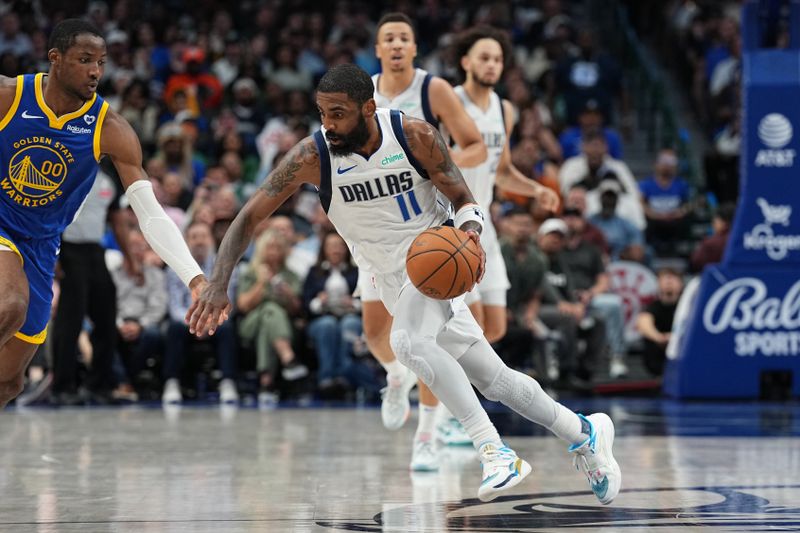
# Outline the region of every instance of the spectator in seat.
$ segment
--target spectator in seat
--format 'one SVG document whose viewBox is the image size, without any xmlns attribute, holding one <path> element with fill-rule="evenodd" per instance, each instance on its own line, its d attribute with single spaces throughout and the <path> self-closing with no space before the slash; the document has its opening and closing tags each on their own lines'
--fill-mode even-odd
<svg viewBox="0 0 800 533">
<path fill-rule="evenodd" d="M 646 238 L 647 243 L 655 248 L 658 255 L 669 255 L 675 248 L 676 243 L 686 238 L 689 209 L 690 191 L 688 183 L 682 178 L 677 177 L 678 159 L 674 150 L 668 148 L 660 150 L 654 166 L 654 174 L 640 183 L 643 207 L 647 221 Z"/>
<path fill-rule="evenodd" d="M 623 303 L 620 296 L 611 292 L 610 277 L 606 270 L 601 249 L 583 239 L 588 223 L 577 210 L 565 208 L 563 218 L 568 228 L 568 233 L 561 256 L 572 277 L 577 300 L 585 305 L 590 315 L 600 316 L 605 326 L 605 334 L 608 341 L 610 352 L 609 376 L 613 379 L 627 375 L 627 366 L 625 362 L 626 349 L 624 335 L 624 324 Z"/>
<path fill-rule="evenodd" d="M 589 222 L 600 229 L 603 233 L 609 245 L 611 260 L 627 260 L 642 262 L 645 256 L 643 232 L 631 222 L 618 214 L 617 209 L 618 199 L 621 193 L 619 185 L 614 181 L 604 181 L 598 189 L 600 193 L 601 212 L 589 217 Z"/>
<path fill-rule="evenodd" d="M 358 278 L 358 269 L 351 263 L 349 249 L 341 236 L 334 232 L 329 232 L 324 237 L 317 264 L 310 269 L 303 288 L 303 303 L 309 318 L 308 333 L 315 344 L 319 362 L 317 377 L 318 385 L 321 395 L 326 396 L 345 388 L 349 385 L 346 379 L 352 360 L 354 344 L 362 332 L 362 324 L 357 303 L 351 296 L 356 286 Z"/>
<path fill-rule="evenodd" d="M 266 230 L 258 238 L 252 258 L 242 271 L 237 289 L 236 306 L 242 316 L 238 326 L 238 333 L 244 344 L 255 347 L 258 373 L 260 376 L 260 396 L 274 395 L 276 373 L 280 370 L 282 378 L 289 381 L 301 379 L 308 375 L 308 368 L 298 360 L 292 346 L 294 336 L 291 319 L 301 311 L 302 302 L 300 298 L 301 280 L 285 266 L 291 245 L 281 234 L 273 230 Z"/>
<path fill-rule="evenodd" d="M 166 288 L 168 295 L 168 306 L 169 316 L 167 334 L 164 344 L 164 367 L 163 371 L 165 383 L 162 399 L 164 404 L 177 404 L 182 402 L 180 378 L 186 358 L 191 356 L 191 335 L 184 319 L 192 300 L 190 291 L 171 268 L 166 275 Z M 216 329 L 214 335 L 204 339 L 213 343 L 222 375 L 222 379 L 219 385 L 220 401 L 225 404 L 238 404 L 238 394 L 235 382 L 238 364 L 235 333 L 232 321 L 226 321 Z M 213 267 L 215 255 L 215 245 L 211 229 L 207 223 L 194 221 L 185 229 L 185 236 L 190 252 L 205 274 L 209 276 Z M 236 283 L 234 279 L 230 286 L 234 287 Z"/>
<path fill-rule="evenodd" d="M 643 362 L 647 370 L 653 375 L 658 377 L 662 376 L 666 359 L 666 349 L 670 338 L 675 312 L 683 287 L 683 279 L 677 271 L 666 268 L 658 271 L 658 296 L 637 318 L 636 325 L 637 329 L 644 338 Z"/>
<path fill-rule="evenodd" d="M 600 211 L 599 186 L 606 181 L 616 181 L 620 188 L 619 199 L 619 207 L 620 215 L 628 219 L 641 229 L 645 229 L 646 223 L 640 197 L 639 187 L 628 166 L 622 161 L 614 159 L 608 155 L 608 146 L 602 131 L 593 130 L 584 134 L 582 146 L 583 154 L 567 159 L 563 164 L 559 173 L 559 178 L 562 194 L 566 194 L 572 188 L 577 185 L 586 189 L 587 215 L 592 215 Z"/>
<path fill-rule="evenodd" d="M 585 103 L 583 108 L 578 116 L 578 125 L 566 129 L 559 137 L 559 142 L 561 146 L 564 160 L 581 154 L 583 138 L 586 133 L 593 131 L 601 131 L 606 140 L 609 155 L 614 159 L 621 160 L 623 156 L 622 142 L 617 132 L 613 128 L 604 127 L 604 118 L 597 101 L 589 98 Z"/>
<path fill-rule="evenodd" d="M 176 91 L 183 91 L 187 97 L 187 109 L 195 116 L 199 116 L 205 112 L 217 109 L 222 101 L 223 93 L 223 88 L 217 77 L 210 73 L 206 72 L 204 67 L 206 56 L 205 51 L 201 48 L 192 46 L 185 49 L 181 56 L 184 72 L 173 74 L 167 81 L 164 93 L 164 101 L 169 102 Z"/>
<path fill-rule="evenodd" d="M 130 229 L 127 237 L 128 251 L 131 259 L 136 265 L 133 275 L 121 264 L 110 271 L 117 291 L 117 320 L 118 340 L 117 345 L 126 373 L 125 380 L 128 384 L 132 384 L 147 358 L 155 355 L 159 348 L 161 340 L 160 324 L 167 311 L 167 295 L 165 289 L 165 278 L 162 269 L 149 263 L 146 258 L 150 249 L 141 232 L 137 229 Z"/>
<path fill-rule="evenodd" d="M 722 259 L 729 237 L 731 227 L 735 213 L 735 205 L 727 202 L 719 207 L 712 220 L 712 226 L 713 234 L 705 238 L 702 242 L 697 245 L 690 258 L 690 272 L 697 273 L 701 272 L 706 265 L 710 264 L 719 263 Z"/>
<path fill-rule="evenodd" d="M 559 358 L 561 384 L 571 386 L 575 384 L 573 380 L 577 377 L 578 383 L 584 382 L 592 377 L 593 369 L 605 347 L 604 326 L 599 316 L 590 315 L 587 305 L 581 301 L 579 292 L 576 290 L 575 277 L 569 268 L 563 254 L 569 229 L 562 219 L 552 218 L 545 221 L 538 230 L 539 247 L 548 260 L 548 268 L 544 278 L 552 289 L 545 293 L 539 315 L 543 323 L 550 328 L 574 328 L 564 339 L 570 350 Z M 586 339 L 586 350 L 582 353 L 578 353 L 577 341 L 580 334 Z"/>
</svg>

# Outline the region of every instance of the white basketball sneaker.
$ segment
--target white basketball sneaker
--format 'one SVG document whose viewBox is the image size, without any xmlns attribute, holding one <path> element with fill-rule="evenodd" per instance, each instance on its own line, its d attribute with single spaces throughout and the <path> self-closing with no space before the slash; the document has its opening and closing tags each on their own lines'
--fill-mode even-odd
<svg viewBox="0 0 800 533">
<path fill-rule="evenodd" d="M 571 446 L 568 451 L 575 453 L 574 462 L 575 467 L 586 475 L 591 490 L 603 505 L 610 504 L 619 492 L 621 485 L 621 470 L 612 453 L 612 449 L 615 433 L 613 421 L 605 413 L 596 413 L 586 417 L 579 414 L 581 418 L 588 421 L 591 427 L 589 436 L 583 443 Z"/>
<path fill-rule="evenodd" d="M 473 444 L 472 440 L 466 432 L 461 423 L 455 417 L 449 417 L 442 420 L 437 426 L 437 439 L 445 445 L 450 446 L 470 446 Z"/>
<path fill-rule="evenodd" d="M 520 483 L 531 471 L 530 464 L 518 457 L 514 451 L 506 446 L 498 449 L 493 444 L 486 444 L 480 447 L 479 453 L 482 464 L 483 479 L 478 491 L 478 498 L 486 503 L 496 498 L 500 492 L 510 489 Z"/>
<path fill-rule="evenodd" d="M 406 375 L 401 379 L 397 379 L 387 376 L 387 386 L 381 390 L 382 401 L 381 408 L 382 421 L 385 428 L 391 430 L 398 430 L 403 426 L 409 417 L 410 413 L 409 392 L 413 388 L 417 381 L 416 375 L 411 371 L 406 368 Z"/>
<path fill-rule="evenodd" d="M 421 440 L 415 439 L 410 466 L 410 470 L 416 472 L 431 472 L 438 471 L 439 467 L 435 440 L 431 438 L 427 440 Z"/>
</svg>

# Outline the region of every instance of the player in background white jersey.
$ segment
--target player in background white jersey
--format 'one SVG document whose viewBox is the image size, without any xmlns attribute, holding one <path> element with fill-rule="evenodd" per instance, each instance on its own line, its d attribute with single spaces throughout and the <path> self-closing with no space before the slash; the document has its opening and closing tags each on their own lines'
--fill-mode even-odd
<svg viewBox="0 0 800 533">
<path fill-rule="evenodd" d="M 542 209 L 553 211 L 558 209 L 559 199 L 555 192 L 527 178 L 511 162 L 509 138 L 514 125 L 514 110 L 511 103 L 499 97 L 493 89 L 501 79 L 506 61 L 510 60 L 511 45 L 506 34 L 500 30 L 489 26 L 482 25 L 465 31 L 456 37 L 454 46 L 456 61 L 466 81 L 455 89 L 467 112 L 476 124 L 486 144 L 489 157 L 479 166 L 461 169 L 466 182 L 484 212 L 489 213 L 495 186 L 510 192 L 534 198 Z M 506 293 L 510 286 L 495 229 L 488 217 L 481 240 L 487 255 L 486 276 L 466 297 L 466 301 L 490 344 L 499 340 L 505 335 L 507 325 L 506 308 Z"/>
<path fill-rule="evenodd" d="M 441 215 L 431 184 L 451 202 L 456 212 L 453 223 L 478 243 L 484 218 L 440 134 L 427 122 L 396 114 L 391 127 L 394 140 L 403 146 L 403 156 L 425 180 L 415 179 L 408 167 L 409 189 L 401 187 L 402 175 L 383 169 L 378 156 L 388 137 L 385 112 L 377 111 L 370 76 L 352 63 L 333 67 L 320 79 L 316 97 L 324 132 L 302 140 L 284 157 L 234 219 L 221 244 L 211 279 L 186 314 L 191 331 L 199 336 L 212 333 L 231 308 L 226 292 L 232 273 L 258 225 L 292 195 L 305 182 L 317 186 L 324 207 L 327 202 L 332 221 L 352 249 L 373 246 L 384 249 L 415 238 L 420 224 L 403 225 L 416 215 L 435 225 Z M 487 502 L 518 483 L 531 471 L 530 466 L 504 445 L 472 387 L 476 386 L 487 399 L 501 402 L 568 442 L 576 466 L 584 473 L 596 497 L 606 505 L 619 493 L 622 475 L 612 453 L 615 426 L 607 415 L 599 413 L 584 417 L 555 402 L 533 378 L 508 368 L 494 351 L 461 298 L 441 301 L 426 297 L 409 283 L 402 254 L 370 258 L 366 252 L 354 256 L 366 266 L 380 263 L 381 273 L 375 277 L 380 297 L 394 316 L 390 338 L 392 351 L 423 380 L 461 422 L 479 453 L 484 475 L 477 496 Z M 339 168 L 347 174 L 350 164 L 343 161 L 352 154 L 354 165 L 373 170 L 361 175 L 358 194 L 352 182 L 349 192 L 338 185 Z M 407 197 L 406 212 L 388 208 L 394 195 Z M 382 221 L 387 232 L 374 232 L 376 220 Z M 409 190 L 420 194 L 415 208 Z"/>
<path fill-rule="evenodd" d="M 413 66 L 417 51 L 413 23 L 409 17 L 401 13 L 388 13 L 381 18 L 377 27 L 375 53 L 381 63 L 382 73 L 373 76 L 377 106 L 400 110 L 409 116 L 425 120 L 435 127 L 446 131 L 460 151 L 451 153 L 454 163 L 461 168 L 476 166 L 486 161 L 487 153 L 480 134 L 448 82 Z M 387 386 L 383 393 L 381 413 L 384 426 L 393 430 L 400 429 L 407 419 L 410 411 L 408 393 L 416 381 L 415 375 L 398 362 L 389 345 L 391 317 L 379 297 L 371 281 L 371 273 L 363 269 L 359 278 L 359 291 L 361 299 L 364 335 L 371 352 L 387 371 Z M 445 409 L 437 409 L 438 401 L 420 379 L 419 384 L 419 418 L 414 440 L 411 464 L 411 470 L 431 471 L 438 469 L 434 431 L 438 429 L 439 437 L 449 444 L 469 444 L 469 438 Z"/>
</svg>

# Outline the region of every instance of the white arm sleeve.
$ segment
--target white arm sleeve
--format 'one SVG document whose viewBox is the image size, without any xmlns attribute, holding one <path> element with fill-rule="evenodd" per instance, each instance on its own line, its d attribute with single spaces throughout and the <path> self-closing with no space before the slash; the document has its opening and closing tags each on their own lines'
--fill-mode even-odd
<svg viewBox="0 0 800 533">
<path fill-rule="evenodd" d="M 172 268 L 187 287 L 192 279 L 203 273 L 199 266 L 192 256 L 179 229 L 167 215 L 156 199 L 151 184 L 148 180 L 137 180 L 127 188 L 126 194 L 139 222 L 140 227 L 145 238 L 156 253 Z"/>
</svg>

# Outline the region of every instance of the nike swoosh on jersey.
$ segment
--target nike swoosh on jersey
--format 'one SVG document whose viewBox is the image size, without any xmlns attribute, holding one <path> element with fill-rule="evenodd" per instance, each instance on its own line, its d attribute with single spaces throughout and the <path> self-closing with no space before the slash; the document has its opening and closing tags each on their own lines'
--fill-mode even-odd
<svg viewBox="0 0 800 533">
<path fill-rule="evenodd" d="M 353 166 L 342 169 L 341 167 L 337 168 L 337 173 L 340 175 L 345 173 L 351 170 L 357 166 L 358 165 L 353 165 Z"/>
<path fill-rule="evenodd" d="M 28 110 L 24 110 L 21 116 L 25 119 L 43 119 L 46 117 L 42 116 L 32 115 L 28 114 Z"/>
</svg>

